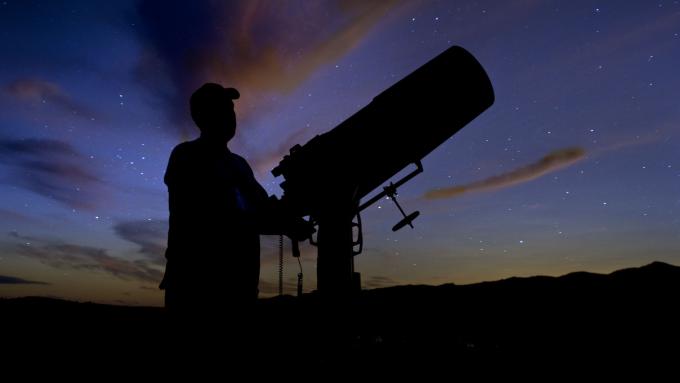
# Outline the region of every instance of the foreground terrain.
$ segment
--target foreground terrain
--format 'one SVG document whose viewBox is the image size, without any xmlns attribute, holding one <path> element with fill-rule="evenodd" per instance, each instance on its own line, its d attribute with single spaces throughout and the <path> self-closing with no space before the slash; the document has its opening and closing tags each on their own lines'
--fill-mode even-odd
<svg viewBox="0 0 680 383">
<path fill-rule="evenodd" d="M 169 319 L 162 308 L 129 307 L 82 303 L 35 297 L 0 300 L 4 336 L 2 352 L 12 360 L 65 363 L 86 363 L 104 366 L 169 366 L 155 361 L 191 362 L 208 366 L 242 360 L 260 365 L 333 366 L 349 365 L 394 371 L 418 367 L 458 370 L 486 369 L 501 366 L 530 367 L 536 364 L 567 368 L 608 363 L 619 368 L 649 360 L 662 365 L 680 359 L 680 316 L 677 308 L 680 289 L 680 267 L 657 262 L 639 268 L 625 269 L 607 275 L 579 272 L 557 277 L 514 278 L 470 285 L 405 286 L 363 291 L 356 301 L 346 305 L 324 305 L 315 293 L 299 298 L 287 296 L 261 300 L 250 319 L 236 324 L 224 318 L 214 321 L 202 318 L 180 327 Z"/>
</svg>

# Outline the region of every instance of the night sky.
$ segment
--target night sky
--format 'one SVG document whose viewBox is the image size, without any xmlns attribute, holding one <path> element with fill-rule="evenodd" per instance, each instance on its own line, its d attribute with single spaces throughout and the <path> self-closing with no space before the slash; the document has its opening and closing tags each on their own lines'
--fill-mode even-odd
<svg viewBox="0 0 680 383">
<path fill-rule="evenodd" d="M 680 3 L 676 1 L 293 1 L 289 2 L 145 1 L 6 1 L 0 1 L 0 297 L 36 295 L 110 303 L 162 305 L 162 292 L 156 288 L 163 274 L 167 221 L 167 192 L 162 180 L 171 149 L 180 142 L 198 137 L 188 114 L 188 95 L 207 80 L 239 88 L 237 133 L 229 148 L 247 159 L 267 192 L 281 196 L 280 181 L 269 173 L 291 146 L 329 130 L 368 103 L 374 96 L 450 46 L 458 44 L 473 53 L 486 69 L 495 88 L 496 104 L 424 159 L 425 172 L 400 189 L 400 202 L 407 211 L 421 210 L 413 230 L 390 231 L 401 215 L 389 200 L 381 201 L 363 213 L 365 249 L 355 260 L 365 288 L 410 284 L 469 283 L 515 276 L 556 275 L 579 270 L 605 272 L 658 260 L 680 265 Z M 262 238 L 261 298 L 275 294 L 278 236 Z M 305 291 L 315 289 L 315 248 L 302 244 Z M 293 294 L 298 264 L 286 255 L 287 292 Z M 226 278 L 239 270 L 223 270 Z"/>
</svg>

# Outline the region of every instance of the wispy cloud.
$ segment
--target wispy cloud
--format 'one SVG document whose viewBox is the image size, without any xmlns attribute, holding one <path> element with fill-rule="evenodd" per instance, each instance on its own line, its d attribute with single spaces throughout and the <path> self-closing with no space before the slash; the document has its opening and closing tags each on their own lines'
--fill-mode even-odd
<svg viewBox="0 0 680 383">
<path fill-rule="evenodd" d="M 162 279 L 163 273 L 148 260 L 128 260 L 109 255 L 106 249 L 70 243 L 52 239 L 38 238 L 22 235 L 12 231 L 9 236 L 15 239 L 14 243 L 10 251 L 23 256 L 34 259 L 44 264 L 58 269 L 99 272 L 104 272 L 125 280 L 133 280 L 154 283 L 158 283 Z"/>
<path fill-rule="evenodd" d="M 165 261 L 164 254 L 166 245 L 168 229 L 168 220 L 135 220 L 133 221 L 123 221 L 114 225 L 114 232 L 121 238 L 139 246 L 139 253 L 150 259 L 155 264 L 164 265 Z"/>
<path fill-rule="evenodd" d="M 296 89 L 317 71 L 327 65 L 336 62 L 359 45 L 382 18 L 405 2 L 396 0 L 374 1 L 352 0 L 304 1 L 294 3 L 269 1 L 180 3 L 157 0 L 143 0 L 138 3 L 138 16 L 141 20 L 140 38 L 144 45 L 137 76 L 161 101 L 163 108 L 182 138 L 189 137 L 194 131 L 188 110 L 188 100 L 191 93 L 204 82 L 217 82 L 238 88 L 242 95 L 237 106 L 240 127 L 255 126 L 256 113 L 270 109 L 272 94 L 286 94 Z M 267 168 L 297 141 L 306 128 L 302 127 L 286 131 L 281 139 L 285 144 L 270 148 L 254 148 L 250 159 L 258 171 Z"/>
<path fill-rule="evenodd" d="M 74 115 L 80 115 L 84 117 L 92 117 L 97 114 L 85 105 L 76 101 L 69 95 L 56 83 L 35 78 L 25 78 L 21 79 L 17 79 L 5 86 L 4 91 L 17 100 L 34 104 L 43 104 L 49 106 L 53 106 L 62 111 Z"/>
<path fill-rule="evenodd" d="M 369 276 L 363 283 L 366 288 L 373 289 L 386 287 L 395 286 L 400 284 L 399 282 L 389 277 L 381 276 Z"/>
<path fill-rule="evenodd" d="M 13 210 L 9 209 L 0 208 L 0 220 L 7 222 L 19 222 L 35 224 L 40 224 L 40 221 L 34 218 L 18 212 Z"/>
<path fill-rule="evenodd" d="M 49 285 L 49 283 L 36 281 L 27 280 L 22 278 L 14 277 L 10 276 L 0 275 L 0 285 L 4 285 L 3 284 L 7 285 L 26 284 L 48 285 Z"/>
<path fill-rule="evenodd" d="M 101 181 L 88 166 L 88 160 L 69 144 L 58 140 L 32 138 L 19 140 L 9 139 L 0 139 L 0 164 L 4 165 L 9 168 L 8 178 L 2 181 L 18 186 L 62 203 L 73 208 L 93 208 L 98 198 L 102 194 Z"/>
<path fill-rule="evenodd" d="M 431 190 L 425 193 L 424 198 L 429 199 L 451 198 L 466 193 L 470 193 L 484 191 L 495 190 L 530 181 L 578 162 L 584 158 L 586 153 L 584 149 L 577 147 L 555 150 L 538 161 L 515 170 L 478 181 L 464 185 Z"/>
<path fill-rule="evenodd" d="M 259 297 L 270 297 L 278 295 L 278 282 L 263 280 L 261 280 L 258 285 L 259 293 Z M 283 293 L 286 295 L 295 295 L 297 291 L 297 280 L 294 278 L 287 278 L 283 284 Z"/>
</svg>

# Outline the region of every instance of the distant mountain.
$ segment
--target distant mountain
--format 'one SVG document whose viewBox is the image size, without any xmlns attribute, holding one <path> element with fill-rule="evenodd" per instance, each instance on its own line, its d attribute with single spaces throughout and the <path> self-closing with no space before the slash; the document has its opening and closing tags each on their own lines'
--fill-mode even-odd
<svg viewBox="0 0 680 383">
<path fill-rule="evenodd" d="M 645 266 L 621 270 L 608 274 L 577 272 L 558 277 L 509 278 L 504 280 L 466 285 L 447 284 L 439 286 L 409 285 L 363 291 L 356 301 L 346 305 L 329 305 L 320 300 L 317 294 L 307 294 L 301 298 L 286 296 L 260 300 L 254 316 L 237 326 L 222 319 L 215 326 L 201 325 L 191 327 L 191 336 L 185 337 L 193 342 L 228 344 L 235 334 L 247 335 L 250 344 L 258 350 L 286 349 L 277 357 L 279 362 L 292 363 L 299 358 L 319 364 L 346 361 L 363 366 L 393 368 L 409 365 L 450 365 L 459 368 L 482 364 L 490 365 L 520 360 L 529 360 L 560 364 L 569 361 L 570 365 L 612 358 L 620 361 L 653 358 L 680 358 L 680 318 L 678 307 L 680 288 L 680 267 L 655 262 Z M 126 353 L 163 355 L 168 352 L 177 352 L 178 336 L 182 327 L 168 320 L 163 309 L 155 308 L 112 306 L 33 297 L 0 300 L 0 313 L 6 328 L 11 328 L 14 345 L 5 349 L 43 347 L 55 347 L 66 342 L 99 352 L 125 349 Z"/>
</svg>

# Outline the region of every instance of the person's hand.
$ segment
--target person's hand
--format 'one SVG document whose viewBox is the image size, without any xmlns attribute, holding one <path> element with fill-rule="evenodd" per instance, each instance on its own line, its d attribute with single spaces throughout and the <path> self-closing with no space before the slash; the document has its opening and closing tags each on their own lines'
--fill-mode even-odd
<svg viewBox="0 0 680 383">
<path fill-rule="evenodd" d="M 299 241 L 303 241 L 307 239 L 311 238 L 312 234 L 316 232 L 312 223 L 301 218 L 295 218 L 291 220 L 291 221 L 286 231 L 285 235 L 292 239 Z"/>
</svg>

